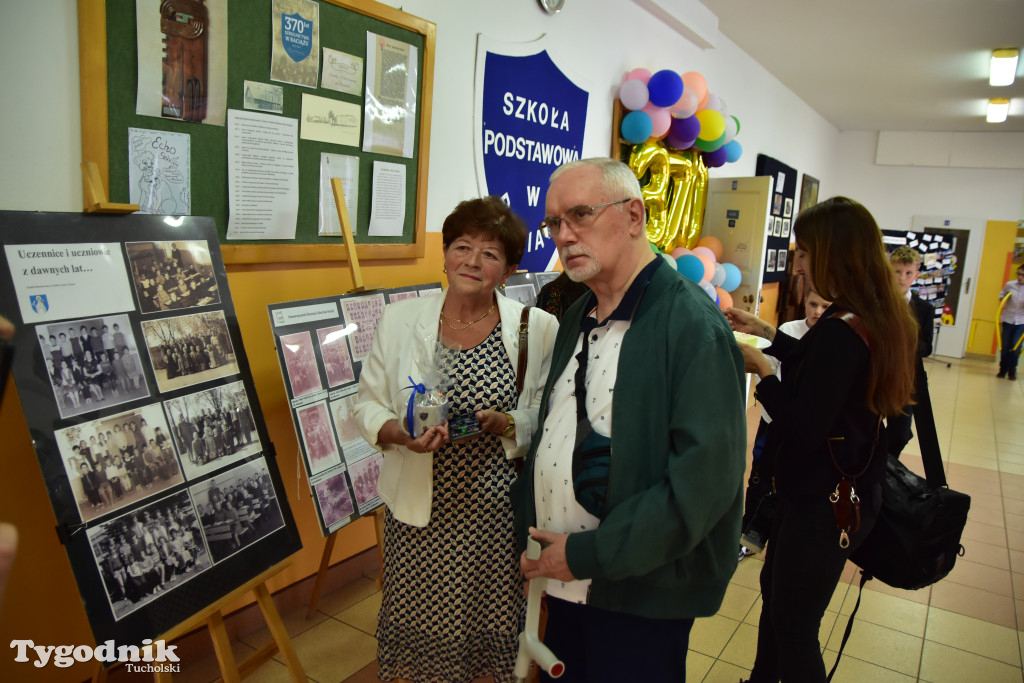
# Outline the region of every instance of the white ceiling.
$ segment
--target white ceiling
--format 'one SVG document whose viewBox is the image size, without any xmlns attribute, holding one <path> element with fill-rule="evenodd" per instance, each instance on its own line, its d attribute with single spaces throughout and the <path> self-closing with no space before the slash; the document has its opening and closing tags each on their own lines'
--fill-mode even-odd
<svg viewBox="0 0 1024 683">
<path fill-rule="evenodd" d="M 719 20 L 717 29 L 841 131 L 1024 132 L 1024 60 L 1019 61 L 1014 85 L 994 88 L 987 83 L 992 49 L 1024 46 L 1024 0 L 741 0 L 700 0 Z M 1010 117 L 1002 124 L 989 124 L 984 119 L 986 104 L 990 97 L 1011 97 Z"/>
</svg>

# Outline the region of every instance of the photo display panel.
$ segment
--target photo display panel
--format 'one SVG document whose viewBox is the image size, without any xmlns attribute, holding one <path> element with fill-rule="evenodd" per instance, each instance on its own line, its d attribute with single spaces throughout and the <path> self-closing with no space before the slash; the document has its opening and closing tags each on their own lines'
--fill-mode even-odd
<svg viewBox="0 0 1024 683">
<path fill-rule="evenodd" d="M 4 254 L 0 283 L 3 312 L 16 326 L 12 373 L 69 560 L 95 639 L 129 644 L 160 635 L 301 549 L 300 537 L 288 505 L 242 343 L 213 218 L 22 212 L 0 212 Z"/>
<path fill-rule="evenodd" d="M 399 300 L 441 294 L 440 283 L 426 284 L 268 305 L 268 311 L 299 446 L 323 534 L 327 536 L 381 505 L 376 485 L 384 456 L 362 437 L 355 417 L 359 372 L 372 344 L 377 325 L 386 305 Z"/>
</svg>

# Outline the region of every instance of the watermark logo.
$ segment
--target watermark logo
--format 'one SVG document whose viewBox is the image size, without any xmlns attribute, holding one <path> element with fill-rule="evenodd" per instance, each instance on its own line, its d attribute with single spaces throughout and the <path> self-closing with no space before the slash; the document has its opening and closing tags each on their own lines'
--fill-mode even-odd
<svg viewBox="0 0 1024 683">
<path fill-rule="evenodd" d="M 76 662 L 98 661 L 105 663 L 121 662 L 126 664 L 127 670 L 131 672 L 151 672 L 174 673 L 180 672 L 179 658 L 174 652 L 177 646 L 167 646 L 164 640 L 153 641 L 149 639 L 143 639 L 141 647 L 133 645 L 116 646 L 113 640 L 107 640 L 96 648 L 86 645 L 36 646 L 32 640 L 12 640 L 9 646 L 17 651 L 14 661 L 23 663 L 32 662 L 35 667 L 42 668 L 50 664 L 60 668 L 70 667 Z"/>
</svg>

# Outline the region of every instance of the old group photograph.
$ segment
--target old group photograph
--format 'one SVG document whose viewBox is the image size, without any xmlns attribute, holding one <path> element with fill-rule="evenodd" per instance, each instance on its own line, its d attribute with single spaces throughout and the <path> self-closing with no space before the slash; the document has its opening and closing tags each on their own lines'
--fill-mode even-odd
<svg viewBox="0 0 1024 683">
<path fill-rule="evenodd" d="M 194 507 L 186 491 L 179 491 L 146 506 L 87 530 L 92 552 L 115 620 L 119 620 L 173 590 L 210 567 L 212 563 Z"/>
<path fill-rule="evenodd" d="M 238 373 L 237 359 L 231 342 L 225 317 L 221 310 L 143 321 L 142 328 L 157 384 L 161 393 L 205 382 Z"/>
<path fill-rule="evenodd" d="M 265 460 L 258 458 L 195 484 L 190 490 L 203 531 L 214 562 L 218 562 L 234 554 L 283 526 L 284 522 Z"/>
<path fill-rule="evenodd" d="M 189 481 L 260 452 L 262 448 L 251 407 L 242 380 L 164 401 L 164 407 L 173 440 L 177 446 L 185 476 Z"/>
<path fill-rule="evenodd" d="M 148 396 L 149 392 L 137 344 L 127 315 L 119 314 L 54 323 L 40 324 L 35 328 L 47 373 L 61 417 L 65 418 L 114 406 Z"/>
<path fill-rule="evenodd" d="M 141 312 L 147 313 L 219 304 L 220 297 L 212 263 L 208 243 L 204 240 L 186 241 L 130 242 L 126 246 L 130 264 L 130 270 Z"/>
<path fill-rule="evenodd" d="M 160 404 L 152 404 L 58 430 L 54 434 L 63 461 L 69 484 L 82 520 L 88 521 L 152 496 L 183 482 L 182 474 Z"/>
</svg>

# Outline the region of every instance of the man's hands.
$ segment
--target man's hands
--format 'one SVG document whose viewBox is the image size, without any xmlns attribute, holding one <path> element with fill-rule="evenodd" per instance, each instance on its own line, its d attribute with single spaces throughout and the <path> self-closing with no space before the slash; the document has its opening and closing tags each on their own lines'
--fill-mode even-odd
<svg viewBox="0 0 1024 683">
<path fill-rule="evenodd" d="M 552 532 L 530 527 L 529 534 L 543 546 L 540 558 L 536 560 L 529 560 L 524 552 L 520 559 L 521 570 L 526 580 L 544 577 L 566 582 L 575 580 L 568 566 L 565 552 L 568 534 Z"/>
</svg>

